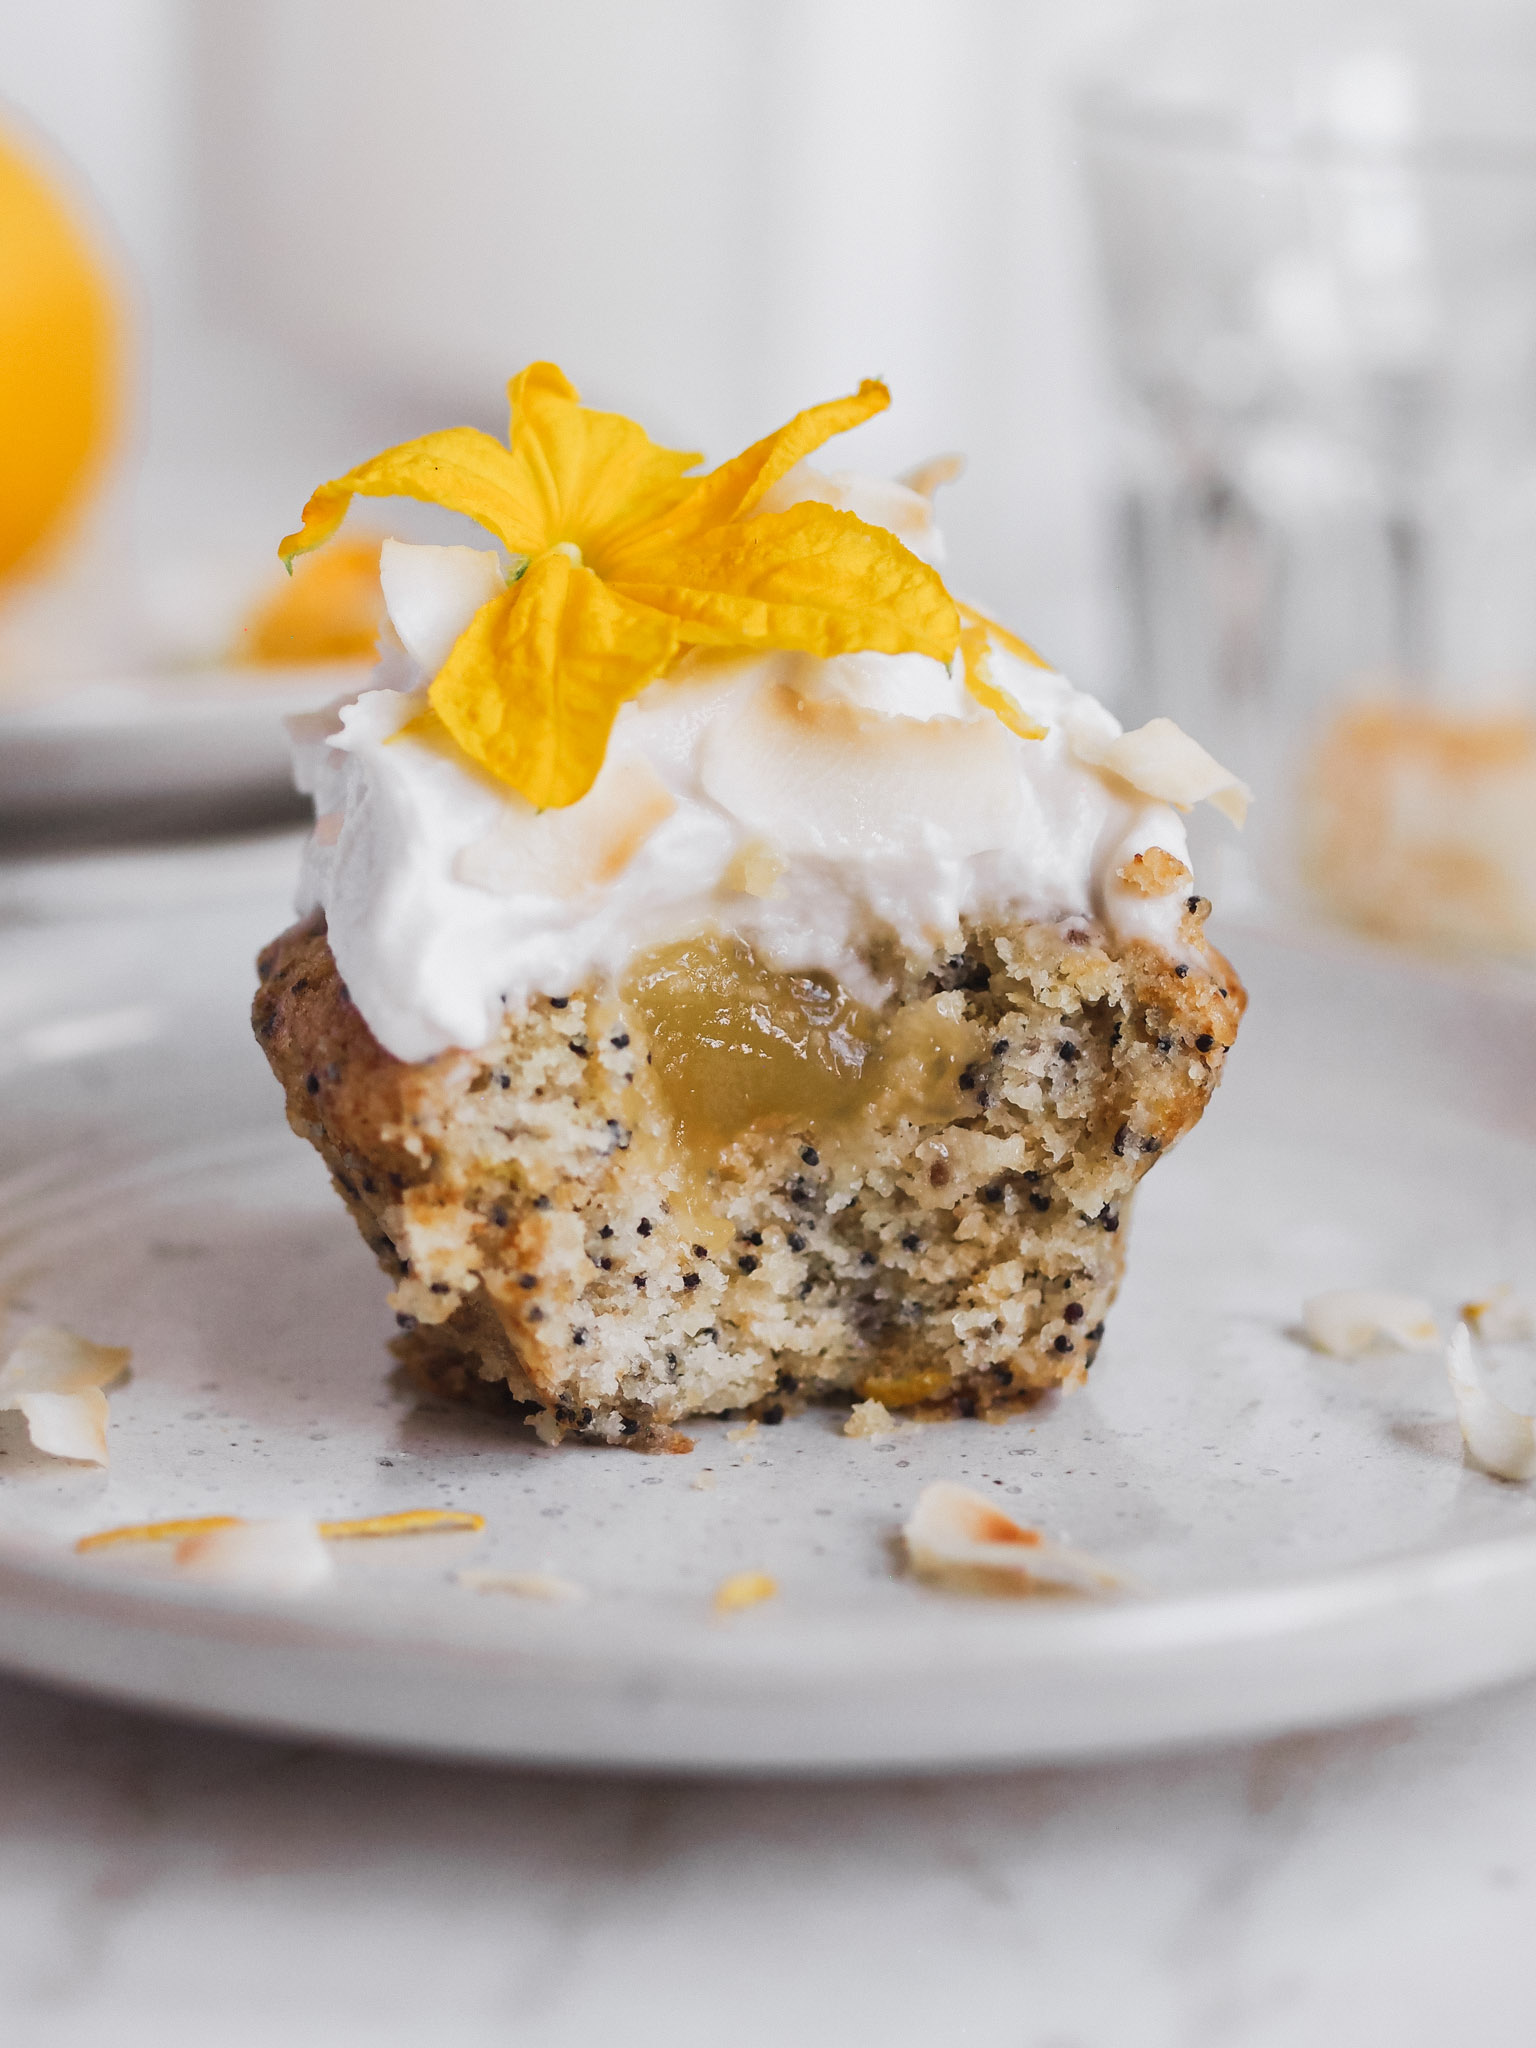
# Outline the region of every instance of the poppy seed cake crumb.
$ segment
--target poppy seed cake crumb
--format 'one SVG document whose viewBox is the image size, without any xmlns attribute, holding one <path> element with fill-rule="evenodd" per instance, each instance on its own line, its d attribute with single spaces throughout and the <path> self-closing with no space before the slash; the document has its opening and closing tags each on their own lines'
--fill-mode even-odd
<svg viewBox="0 0 1536 2048">
<path fill-rule="evenodd" d="M 295 926 L 262 953 L 255 1032 L 286 1092 L 289 1123 L 321 1152 L 366 1241 L 392 1281 L 401 1355 L 436 1390 L 487 1405 L 529 1404 L 539 1433 L 651 1448 L 686 1448 L 674 1426 L 695 1414 L 790 1408 L 829 1395 L 919 1414 L 984 1413 L 1081 1380 L 1093 1360 L 1122 1271 L 1131 1198 L 1142 1173 L 1200 1118 L 1236 1032 L 1245 999 L 1231 968 L 1203 939 L 1204 899 L 1190 899 L 1181 966 L 1144 941 L 1117 947 L 1084 918 L 965 930 L 962 947 L 919 963 L 882 961 L 886 1024 L 924 1006 L 974 1052 L 940 1095 L 921 1104 L 876 1094 L 842 1131 L 753 1125 L 713 1151 L 706 1181 L 677 1172 L 674 1129 L 652 1067 L 645 1024 L 613 992 L 588 988 L 508 1014 L 490 1045 L 409 1065 L 380 1048 L 340 981 L 319 916 Z"/>
</svg>

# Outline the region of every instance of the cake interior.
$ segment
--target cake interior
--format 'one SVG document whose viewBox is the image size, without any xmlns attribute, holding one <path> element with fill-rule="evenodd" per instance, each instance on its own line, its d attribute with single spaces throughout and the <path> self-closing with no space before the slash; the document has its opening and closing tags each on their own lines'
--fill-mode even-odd
<svg viewBox="0 0 1536 2048">
<path fill-rule="evenodd" d="M 748 1410 L 770 1423 L 809 1398 L 852 1395 L 924 1415 L 986 1412 L 1080 1379 L 1092 1363 L 1120 1277 L 1132 1194 L 1141 1174 L 1199 1118 L 1236 1032 L 1244 996 L 1225 961 L 1203 941 L 1204 902 L 1188 899 L 1181 963 L 1141 941 L 1116 947 L 1086 918 L 965 929 L 959 944 L 918 961 L 872 946 L 864 1001 L 825 975 L 774 972 L 729 934 L 707 932 L 639 956 L 621 982 L 509 1011 L 491 1044 L 408 1065 L 379 1047 L 340 979 L 319 917 L 292 928 L 264 953 L 254 1021 L 299 1133 L 315 1144 L 392 1285 L 403 1356 L 419 1378 L 460 1397 L 530 1405 L 540 1434 L 682 1449 L 676 1425 L 693 1414 Z"/>
</svg>

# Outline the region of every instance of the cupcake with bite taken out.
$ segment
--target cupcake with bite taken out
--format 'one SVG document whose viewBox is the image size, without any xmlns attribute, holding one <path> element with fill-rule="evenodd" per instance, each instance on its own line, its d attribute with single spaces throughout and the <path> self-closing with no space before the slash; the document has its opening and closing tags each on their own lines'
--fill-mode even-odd
<svg viewBox="0 0 1536 2048">
<path fill-rule="evenodd" d="M 296 924 L 263 952 L 254 1021 L 298 1132 L 315 1144 L 390 1282 L 405 1355 L 439 1389 L 527 1405 L 541 1435 L 677 1448 L 688 1416 L 747 1409 L 772 1421 L 807 1398 L 877 1399 L 892 1410 L 977 1413 L 1080 1379 L 1095 1355 L 1121 1272 L 1135 1184 L 1204 1111 L 1244 1006 L 1232 969 L 1207 942 L 1180 811 L 1206 798 L 1241 820 L 1242 787 L 1165 719 L 1130 733 L 1014 636 L 950 594 L 930 495 L 942 464 L 898 484 L 810 466 L 825 442 L 889 403 L 881 384 L 808 411 L 713 472 L 580 400 L 558 369 L 537 363 L 512 381 L 510 441 L 459 427 L 390 450 L 314 493 L 285 560 L 328 540 L 354 494 L 414 496 L 470 515 L 486 548 L 384 545 L 381 570 L 390 628 L 371 688 L 297 730 L 298 777 L 317 805 Z"/>
</svg>

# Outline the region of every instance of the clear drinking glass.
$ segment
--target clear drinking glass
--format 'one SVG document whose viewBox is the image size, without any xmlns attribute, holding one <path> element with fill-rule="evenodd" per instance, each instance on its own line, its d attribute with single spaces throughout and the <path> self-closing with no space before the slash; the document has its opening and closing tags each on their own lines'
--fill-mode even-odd
<svg viewBox="0 0 1536 2048">
<path fill-rule="evenodd" d="M 1079 138 L 1102 266 L 1122 423 L 1121 536 L 1135 691 L 1145 709 L 1177 718 L 1255 785 L 1258 869 L 1270 894 L 1311 898 L 1352 921 L 1401 937 L 1536 951 L 1536 10 L 1463 0 L 1371 11 L 1346 4 L 1258 9 L 1226 4 L 1159 18 L 1087 83 L 1078 108 Z"/>
</svg>

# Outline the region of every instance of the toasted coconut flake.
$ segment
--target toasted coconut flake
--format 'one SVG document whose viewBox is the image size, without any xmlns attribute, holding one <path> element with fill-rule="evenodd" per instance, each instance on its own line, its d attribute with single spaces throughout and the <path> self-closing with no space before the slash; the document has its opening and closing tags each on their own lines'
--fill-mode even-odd
<svg viewBox="0 0 1536 2048">
<path fill-rule="evenodd" d="M 1328 1291 L 1308 1299 L 1303 1308 L 1303 1326 L 1309 1342 L 1318 1350 L 1338 1357 L 1353 1358 L 1373 1348 L 1387 1347 L 1413 1351 L 1433 1350 L 1440 1340 L 1432 1308 L 1424 1299 L 1383 1290 L 1349 1289 Z"/>
<path fill-rule="evenodd" d="M 1465 1303 L 1460 1310 L 1461 1318 L 1480 1341 L 1491 1343 L 1512 1343 L 1528 1341 L 1536 1334 L 1536 1314 L 1530 1304 L 1505 1285 L 1486 1298 Z"/>
<path fill-rule="evenodd" d="M 1532 1418 L 1510 1408 L 1486 1386 L 1466 1323 L 1461 1323 L 1452 1334 L 1446 1348 L 1446 1366 L 1466 1450 L 1472 1462 L 1491 1475 L 1510 1481 L 1524 1481 L 1536 1476 L 1536 1427 Z"/>
<path fill-rule="evenodd" d="M 1145 794 L 1185 810 L 1205 799 L 1237 825 L 1243 825 L 1252 796 L 1250 789 L 1168 718 L 1157 717 L 1138 729 L 1110 738 L 1085 730 L 1074 730 L 1072 746 L 1080 759 L 1114 774 Z"/>
<path fill-rule="evenodd" d="M 462 1570 L 456 1574 L 456 1582 L 476 1592 L 505 1594 L 553 1603 L 572 1603 L 584 1601 L 588 1597 L 586 1589 L 578 1583 L 550 1573 L 510 1571 L 487 1567 Z"/>
<path fill-rule="evenodd" d="M 173 1559 L 178 1572 L 186 1577 L 252 1590 L 288 1593 L 304 1592 L 330 1578 L 334 1568 L 317 1524 L 302 1517 L 288 1517 L 265 1520 L 242 1521 L 219 1528 L 209 1528 L 184 1536 L 177 1544 Z"/>
<path fill-rule="evenodd" d="M 935 1482 L 924 1489 L 903 1534 L 911 1568 L 919 1578 L 953 1591 L 1018 1597 L 1060 1593 L 1102 1595 L 1128 1591 L 1127 1579 L 1093 1558 L 1050 1541 L 1039 1530 L 1023 1527 L 980 1495 L 951 1482 Z"/>
<path fill-rule="evenodd" d="M 723 1614 L 735 1612 L 764 1602 L 777 1596 L 779 1590 L 776 1580 L 762 1572 L 748 1571 L 732 1575 L 722 1582 L 715 1592 L 713 1603 L 716 1612 Z"/>
<path fill-rule="evenodd" d="M 748 1442 L 757 1435 L 759 1428 L 758 1418 L 753 1418 L 726 1431 L 728 1441 L 739 1443 Z"/>
<path fill-rule="evenodd" d="M 870 1438 L 898 1433 L 902 1426 L 880 1400 L 871 1398 L 854 1403 L 844 1423 L 842 1432 L 845 1436 L 857 1438 Z"/>
<path fill-rule="evenodd" d="M 981 853 L 1007 844 L 1017 815 L 1018 783 L 1010 742 L 998 722 L 991 718 L 915 717 L 881 712 L 835 699 L 803 697 L 786 684 L 776 683 L 740 695 L 711 725 L 700 750 L 701 776 L 706 793 L 755 834 L 769 840 L 783 852 L 829 858 L 895 853 L 937 837 L 957 858 Z"/>
<path fill-rule="evenodd" d="M 471 1511 L 436 1509 L 418 1509 L 359 1518 L 322 1521 L 317 1525 L 322 1536 L 328 1539 L 370 1538 L 456 1530 L 479 1531 L 485 1527 L 485 1516 Z"/>
<path fill-rule="evenodd" d="M 962 453 L 946 453 L 934 456 L 904 472 L 898 480 L 904 488 L 931 500 L 939 488 L 957 480 L 963 475 L 967 460 Z"/>
<path fill-rule="evenodd" d="M 402 643 L 429 679 L 436 674 L 477 611 L 507 587 L 499 554 L 466 546 L 417 545 L 386 538 L 379 555 L 379 576 L 391 622 Z"/>
<path fill-rule="evenodd" d="M 524 800 L 509 797 L 493 827 L 483 836 L 462 849 L 455 859 L 455 878 L 495 894 L 552 896 L 569 899 L 614 880 L 676 809 L 676 801 L 648 760 L 634 758 L 608 762 L 587 795 L 571 806 L 540 812 Z"/>
<path fill-rule="evenodd" d="M 102 1465 L 109 1463 L 106 1436 L 108 1405 L 103 1390 L 126 1371 L 132 1354 L 127 1348 L 101 1346 L 60 1327 L 43 1325 L 26 1332 L 0 1369 L 0 1408 L 20 1411 L 34 1447 L 52 1456 Z"/>
</svg>

